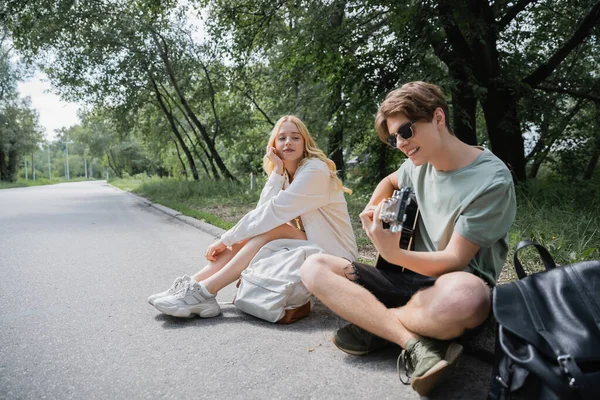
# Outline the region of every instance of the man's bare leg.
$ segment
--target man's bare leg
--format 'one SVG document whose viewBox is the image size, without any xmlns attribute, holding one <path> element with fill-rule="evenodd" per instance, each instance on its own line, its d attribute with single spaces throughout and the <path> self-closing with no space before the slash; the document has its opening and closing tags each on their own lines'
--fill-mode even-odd
<svg viewBox="0 0 600 400">
<path fill-rule="evenodd" d="M 451 369 L 462 352 L 462 346 L 452 343 L 448 344 L 431 338 L 446 339 L 457 337 L 466 329 L 474 327 L 485 321 L 490 309 L 490 291 L 480 279 L 471 274 L 460 272 L 446 274 L 436 280 L 434 286 L 417 292 L 406 306 L 389 310 L 366 289 L 353 282 L 356 278 L 356 270 L 346 260 L 327 255 L 316 255 L 308 258 L 301 268 L 301 276 L 306 287 L 333 311 L 345 319 L 373 334 L 398 344 L 405 349 L 398 359 L 399 365 L 403 365 L 404 373 L 408 379 L 399 378 L 403 383 L 409 384 L 421 395 L 427 395 Z M 374 337 L 366 337 L 352 326 L 339 329 L 333 339 L 336 346 L 351 354 L 364 354 L 380 345 L 374 345 Z"/>
<path fill-rule="evenodd" d="M 334 312 L 343 318 L 380 337 L 384 338 L 405 348 L 408 341 L 424 336 L 442 339 L 448 339 L 459 336 L 466 329 L 473 328 L 484 322 L 490 310 L 490 289 L 478 278 L 471 274 L 463 272 L 450 273 L 438 278 L 434 286 L 418 292 L 406 306 L 394 309 L 388 309 L 367 290 L 346 277 L 354 272 L 347 260 L 332 256 L 319 254 L 309 257 L 301 269 L 302 280 L 308 289 Z"/>
<path fill-rule="evenodd" d="M 349 280 L 350 276 L 353 272 L 353 268 L 347 260 L 335 256 L 319 254 L 310 256 L 301 267 L 301 278 L 308 290 L 312 293 L 334 312 L 345 319 L 376 335 L 405 347 L 407 341 L 418 337 L 404 326 L 400 320 L 391 310 L 386 308 L 376 297 L 363 287 Z"/>
<path fill-rule="evenodd" d="M 239 279 L 241 272 L 246 269 L 252 259 L 264 245 L 271 241 L 284 238 L 306 240 L 306 234 L 298 229 L 288 224 L 284 224 L 265 233 L 252 238 L 240 249 L 229 260 L 223 267 L 206 278 L 202 279 L 202 275 L 204 269 L 193 277 L 198 281 L 202 281 L 207 290 L 211 293 L 214 294 L 229 284 Z"/>
<path fill-rule="evenodd" d="M 464 272 L 453 272 L 440 276 L 432 287 L 417 292 L 405 306 L 397 308 L 391 310 L 407 329 L 420 335 L 443 340 L 455 338 L 463 334 L 465 330 L 474 328 L 485 322 L 491 310 L 491 291 L 484 281 L 472 274 Z"/>
</svg>

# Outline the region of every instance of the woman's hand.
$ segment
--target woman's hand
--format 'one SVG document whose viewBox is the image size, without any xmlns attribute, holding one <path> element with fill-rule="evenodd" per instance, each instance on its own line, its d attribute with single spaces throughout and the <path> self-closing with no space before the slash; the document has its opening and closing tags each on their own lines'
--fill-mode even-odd
<svg viewBox="0 0 600 400">
<path fill-rule="evenodd" d="M 274 164 L 275 168 L 274 167 L 274 172 L 280 175 L 283 175 L 283 162 L 279 156 L 277 154 L 275 147 L 271 146 L 267 146 L 266 150 L 266 154 L 269 160 Z"/>
<path fill-rule="evenodd" d="M 217 260 L 218 255 L 224 251 L 228 247 L 222 243 L 224 242 L 222 242 L 219 238 L 219 240 L 208 246 L 208 247 L 205 254 L 205 258 L 209 261 L 213 262 Z"/>
</svg>

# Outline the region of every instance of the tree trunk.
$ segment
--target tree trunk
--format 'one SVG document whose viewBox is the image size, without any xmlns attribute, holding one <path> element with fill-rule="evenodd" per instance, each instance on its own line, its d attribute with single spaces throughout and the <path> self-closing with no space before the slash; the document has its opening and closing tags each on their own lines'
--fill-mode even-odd
<svg viewBox="0 0 600 400">
<path fill-rule="evenodd" d="M 388 169 L 389 167 L 387 163 L 388 149 L 388 145 L 383 143 L 379 143 L 379 147 L 377 163 L 377 182 L 379 182 L 389 175 Z"/>
<path fill-rule="evenodd" d="M 16 180 L 19 161 L 19 155 L 15 148 L 16 147 L 14 143 L 11 143 L 11 147 L 8 152 L 7 174 L 6 175 L 8 182 L 15 182 Z"/>
<path fill-rule="evenodd" d="M 194 159 L 188 147 L 185 143 L 176 125 L 174 118 L 172 114 L 167 108 L 162 95 L 152 75 L 149 73 L 149 78 L 156 96 L 159 106 L 167 118 L 172 131 L 179 143 L 188 161 L 193 177 L 195 181 L 199 181 L 199 175 L 195 163 Z"/>
<path fill-rule="evenodd" d="M 333 92 L 329 99 L 330 103 L 327 117 L 331 127 L 328 133 L 328 141 L 327 156 L 336 164 L 336 168 L 339 172 L 339 176 L 343 181 L 345 178 L 345 166 L 343 152 L 343 116 L 339 115 L 338 112 L 343 103 L 342 96 L 342 85 L 338 81 Z"/>
<path fill-rule="evenodd" d="M 174 142 L 176 149 L 177 155 L 181 165 L 183 174 L 187 179 L 188 176 L 187 169 L 181 157 L 181 156 L 178 144 L 176 140 L 172 141 Z"/>
<path fill-rule="evenodd" d="M 477 145 L 476 118 L 476 114 L 477 100 L 472 89 L 469 85 L 466 80 L 459 81 L 455 80 L 455 85 L 452 89 L 453 129 L 454 134 L 462 141 L 470 145 Z"/>
<path fill-rule="evenodd" d="M 596 146 L 593 152 L 592 158 L 590 160 L 584 172 L 583 179 L 586 180 L 590 180 L 592 177 L 597 164 L 600 157 L 600 139 L 596 139 Z"/>
<path fill-rule="evenodd" d="M 486 125 L 492 150 L 498 157 L 504 161 L 512 172 L 517 181 L 526 181 L 524 146 L 519 120 L 516 107 L 518 99 L 506 87 L 497 87 L 491 86 L 488 90 L 486 97 L 482 104 L 483 111 L 486 119 Z"/>
<path fill-rule="evenodd" d="M 167 53 L 166 42 L 162 39 L 162 43 L 166 48 L 162 47 L 158 39 L 158 35 L 154 34 L 154 39 L 156 47 L 159 52 L 160 56 L 163 61 L 164 68 L 175 91 L 184 109 L 191 120 L 199 130 L 209 150 L 219 169 L 224 176 L 229 179 L 235 181 L 237 180 L 229 171 L 218 153 L 204 126 L 199 120 L 191 108 L 180 87 L 174 73 Z"/>
<path fill-rule="evenodd" d="M 107 157 L 108 163 L 110 167 L 116 175 L 120 178 L 122 178 L 122 172 L 117 163 L 111 149 L 110 148 L 107 152 Z"/>
<path fill-rule="evenodd" d="M 342 85 L 341 81 L 343 72 L 336 69 L 337 79 L 333 92 L 330 97 L 330 103 L 328 115 L 328 119 L 331 123 L 333 119 L 332 128 L 328 135 L 328 156 L 335 164 L 341 179 L 345 180 L 345 167 L 343 151 L 344 124 L 343 117 L 339 111 L 344 103 L 342 96 Z M 334 30 L 340 28 L 344 20 L 346 0 L 337 0 L 332 5 L 333 10 L 330 19 L 331 26 Z M 340 58 L 339 50 L 337 46 L 333 46 L 331 50 L 336 59 Z"/>
<path fill-rule="evenodd" d="M 345 166 L 343 154 L 343 128 L 342 124 L 336 123 L 331 131 L 329 135 L 329 150 L 329 158 L 336 164 L 336 168 L 339 172 L 340 179 L 345 180 Z"/>
<path fill-rule="evenodd" d="M 0 181 L 7 181 L 8 179 L 8 174 L 6 161 L 5 157 L 5 153 L 0 145 Z"/>
<path fill-rule="evenodd" d="M 196 144 L 189 135 L 187 131 L 179 119 L 172 114 L 175 121 L 181 129 L 192 146 L 192 150 L 194 154 L 201 163 L 205 171 L 206 175 L 210 178 L 210 174 L 205 163 L 200 155 L 197 150 L 197 146 Z M 177 147 L 177 151 L 179 154 L 179 150 Z"/>
<path fill-rule="evenodd" d="M 186 112 L 179 103 L 172 97 L 168 91 L 163 85 L 159 83 L 163 90 L 166 95 L 177 108 L 185 118 L 193 133 L 196 138 L 196 142 L 192 141 L 188 135 L 188 138 L 192 144 L 194 152 L 202 164 L 209 178 L 211 176 L 201 156 L 197 153 L 196 147 L 199 145 L 209 162 L 213 176 L 215 180 L 219 180 L 220 176 L 218 171 L 215 166 L 213 159 L 207 151 L 205 147 L 202 143 L 202 140 L 198 134 L 194 124 L 190 120 Z M 182 126 L 181 122 L 178 121 L 180 126 Z M 182 127 L 182 130 L 186 131 Z"/>
</svg>

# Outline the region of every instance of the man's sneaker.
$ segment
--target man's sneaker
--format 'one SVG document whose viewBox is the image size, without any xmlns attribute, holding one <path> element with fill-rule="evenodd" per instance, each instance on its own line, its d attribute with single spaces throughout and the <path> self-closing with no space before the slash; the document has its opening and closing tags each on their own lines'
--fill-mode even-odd
<svg viewBox="0 0 600 400">
<path fill-rule="evenodd" d="M 402 383 L 411 385 L 414 390 L 421 396 L 426 396 L 452 369 L 463 350 L 463 346 L 457 343 L 447 342 L 429 338 L 422 337 L 421 339 L 412 339 L 408 341 L 406 348 L 399 356 L 397 365 L 399 377 Z M 401 373 L 401 365 L 405 373 L 405 379 Z"/>
<path fill-rule="evenodd" d="M 211 295 L 197 281 L 191 280 L 184 283 L 184 287 L 174 294 L 159 298 L 154 301 L 154 306 L 160 311 L 165 314 L 177 317 L 189 317 L 196 314 L 203 318 L 207 318 L 214 317 L 220 314 L 221 310 L 215 295 Z"/>
<path fill-rule="evenodd" d="M 353 324 L 348 325 L 339 329 L 333 334 L 332 339 L 333 343 L 341 350 L 352 355 L 365 355 L 371 352 L 394 344 L 367 331 Z"/>
<path fill-rule="evenodd" d="M 154 305 L 155 300 L 159 298 L 174 294 L 183 287 L 185 282 L 189 282 L 191 279 L 191 277 L 187 275 L 183 275 L 183 276 L 176 278 L 174 282 L 171 287 L 167 290 L 156 294 L 151 295 L 148 299 L 149 304 Z"/>
</svg>

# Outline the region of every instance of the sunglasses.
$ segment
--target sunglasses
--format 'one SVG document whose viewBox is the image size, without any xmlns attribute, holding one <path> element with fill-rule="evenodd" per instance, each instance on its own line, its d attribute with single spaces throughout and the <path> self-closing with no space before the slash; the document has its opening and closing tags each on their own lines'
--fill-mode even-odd
<svg viewBox="0 0 600 400">
<path fill-rule="evenodd" d="M 414 131 L 412 125 L 417 121 L 411 121 L 404 124 L 399 127 L 397 133 L 392 133 L 387 137 L 386 141 L 390 146 L 395 148 L 397 145 L 397 136 L 399 136 L 406 141 L 414 136 Z"/>
</svg>

